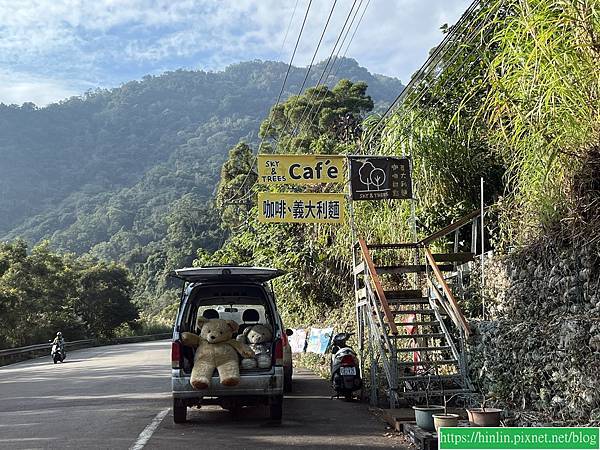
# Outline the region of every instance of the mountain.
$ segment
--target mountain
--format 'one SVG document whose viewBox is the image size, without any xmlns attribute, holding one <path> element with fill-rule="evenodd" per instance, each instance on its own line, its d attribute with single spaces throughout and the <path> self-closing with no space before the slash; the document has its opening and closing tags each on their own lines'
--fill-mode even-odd
<svg viewBox="0 0 600 450">
<path fill-rule="evenodd" d="M 212 250 L 219 246 L 223 237 L 210 202 L 229 149 L 240 140 L 256 144 L 258 127 L 279 94 L 287 68 L 285 62 L 249 61 L 232 65 L 219 72 L 177 70 L 131 82 L 110 90 L 101 89 L 40 108 L 29 102 L 21 106 L 0 104 L 0 240 L 24 239 L 34 244 L 47 238 L 55 249 L 125 262 L 146 285 L 141 290 L 151 292 L 162 282 L 155 276 L 167 267 L 190 263 L 198 246 Z M 366 82 L 377 109 L 384 109 L 403 87 L 399 80 L 371 73 L 352 59 L 344 59 L 332 85 L 342 78 Z M 306 72 L 306 68 L 292 67 L 283 97 L 298 93 Z M 316 85 L 324 64 L 320 63 L 311 70 L 307 86 Z"/>
</svg>

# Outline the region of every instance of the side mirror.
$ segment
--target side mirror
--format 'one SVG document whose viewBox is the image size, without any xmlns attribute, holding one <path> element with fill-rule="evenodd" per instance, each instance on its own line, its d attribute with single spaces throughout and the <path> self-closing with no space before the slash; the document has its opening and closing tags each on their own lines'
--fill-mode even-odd
<svg viewBox="0 0 600 450">
<path fill-rule="evenodd" d="M 285 332 L 287 336 L 289 336 L 293 335 L 293 330 L 291 329 L 286 329 Z"/>
</svg>

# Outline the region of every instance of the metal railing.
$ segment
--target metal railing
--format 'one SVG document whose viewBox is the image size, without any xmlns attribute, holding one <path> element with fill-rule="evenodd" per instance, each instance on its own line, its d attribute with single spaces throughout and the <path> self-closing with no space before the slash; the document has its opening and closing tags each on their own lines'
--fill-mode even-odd
<svg viewBox="0 0 600 450">
<path fill-rule="evenodd" d="M 465 333 L 466 337 L 470 337 L 471 331 L 470 326 L 465 318 L 459 305 L 446 281 L 443 276 L 429 248 L 425 247 L 424 250 L 428 267 L 428 275 L 430 268 L 433 272 L 434 278 L 440 286 L 446 298 L 444 299 L 441 294 L 428 276 L 428 278 L 430 289 L 432 286 L 441 305 L 448 313 L 455 325 Z"/>
<path fill-rule="evenodd" d="M 25 353 L 29 353 L 41 350 L 48 350 L 52 347 L 52 343 L 44 343 L 9 349 L 0 350 L 0 357 L 5 356 L 12 356 L 21 354 Z M 94 342 L 94 338 L 85 340 L 70 341 L 65 344 L 65 346 L 68 350 L 69 347 L 90 344 Z"/>
<path fill-rule="evenodd" d="M 395 321 L 394 316 L 391 311 L 383 288 L 381 282 L 377 273 L 367 245 L 363 239 L 359 239 L 359 245 L 362 253 L 363 267 L 365 272 L 366 284 L 368 284 L 369 279 L 372 283 L 388 324 L 391 334 L 396 335 L 399 333 Z"/>
</svg>

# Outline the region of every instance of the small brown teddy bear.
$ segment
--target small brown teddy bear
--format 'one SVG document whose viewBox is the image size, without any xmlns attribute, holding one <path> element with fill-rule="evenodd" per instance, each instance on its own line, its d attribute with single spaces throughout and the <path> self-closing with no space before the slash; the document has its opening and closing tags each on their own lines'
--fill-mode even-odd
<svg viewBox="0 0 600 450">
<path fill-rule="evenodd" d="M 184 344 L 193 347 L 197 347 L 195 354 L 194 363 L 190 379 L 190 383 L 194 389 L 207 389 L 215 368 L 218 372 L 221 384 L 227 386 L 236 386 L 240 380 L 238 352 L 243 358 L 252 358 L 255 354 L 249 346 L 232 338 L 233 333 L 238 331 L 238 325 L 235 321 L 219 319 L 208 319 L 198 316 L 197 325 L 200 329 L 200 335 L 183 331 L 181 337 Z"/>
<path fill-rule="evenodd" d="M 273 339 L 273 334 L 271 326 L 262 324 L 256 324 L 246 328 L 241 335 L 236 338 L 240 343 L 248 344 L 255 354 L 254 359 L 246 358 L 242 360 L 242 367 L 246 369 L 257 368 L 269 368 L 271 365 L 271 343 Z"/>
</svg>

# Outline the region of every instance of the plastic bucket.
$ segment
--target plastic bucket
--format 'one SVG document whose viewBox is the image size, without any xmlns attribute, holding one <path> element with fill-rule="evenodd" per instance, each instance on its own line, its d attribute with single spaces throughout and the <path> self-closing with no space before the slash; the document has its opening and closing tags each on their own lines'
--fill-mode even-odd
<svg viewBox="0 0 600 450">
<path fill-rule="evenodd" d="M 418 426 L 423 429 L 429 431 L 434 431 L 435 429 L 434 423 L 433 414 L 441 414 L 445 411 L 443 406 L 413 406 L 413 410 L 415 411 L 415 419 Z"/>
</svg>

